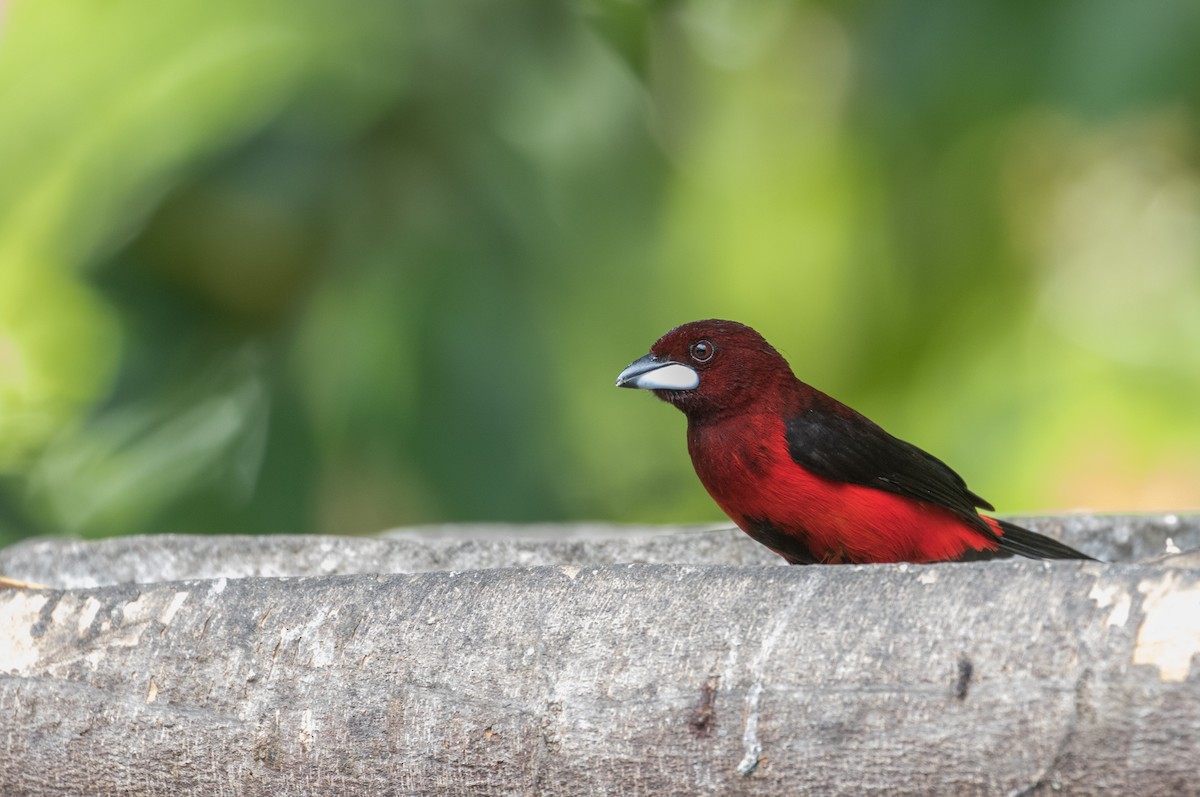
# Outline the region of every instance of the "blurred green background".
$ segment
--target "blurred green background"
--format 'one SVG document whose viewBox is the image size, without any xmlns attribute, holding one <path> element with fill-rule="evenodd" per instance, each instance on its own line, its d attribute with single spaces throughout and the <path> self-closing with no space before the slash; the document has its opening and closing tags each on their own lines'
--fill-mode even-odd
<svg viewBox="0 0 1200 797">
<path fill-rule="evenodd" d="M 435 521 L 600 519 L 662 522 L 718 520 L 686 457 L 683 416 L 647 395 L 614 390 L 614 375 L 672 325 L 713 315 L 751 323 L 788 356 L 800 376 L 945 459 L 1005 512 L 1200 508 L 1200 3 L 1103 1 L 633 2 L 178 0 L 162 7 L 126 0 L 89 4 L 0 0 L 0 543 L 47 531 L 94 536 L 146 532 L 364 532 Z"/>
</svg>

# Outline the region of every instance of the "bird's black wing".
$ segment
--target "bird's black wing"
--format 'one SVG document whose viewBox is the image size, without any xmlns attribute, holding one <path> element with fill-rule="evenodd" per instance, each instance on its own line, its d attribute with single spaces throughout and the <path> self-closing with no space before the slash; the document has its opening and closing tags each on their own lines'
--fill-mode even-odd
<svg viewBox="0 0 1200 797">
<path fill-rule="evenodd" d="M 873 488 L 937 505 L 949 510 L 991 539 L 999 541 L 999 537 L 977 512 L 975 508 L 994 509 L 989 503 L 968 489 L 963 479 L 942 461 L 915 446 L 897 438 L 857 412 L 823 396 L 785 420 L 786 438 L 790 456 L 798 465 L 824 478 Z"/>
<path fill-rule="evenodd" d="M 942 461 L 915 446 L 895 437 L 864 416 L 828 397 L 821 397 L 786 420 L 786 438 L 791 458 L 799 465 L 824 478 L 870 487 L 938 505 L 951 511 L 1000 546 L 996 550 L 966 551 L 963 560 L 1002 558 L 1015 555 L 1045 559 L 1093 559 L 1053 539 L 1005 521 L 998 520 L 1004 535 L 997 535 L 978 513 L 975 508 L 994 509 L 989 503 L 967 488 L 963 479 Z"/>
</svg>

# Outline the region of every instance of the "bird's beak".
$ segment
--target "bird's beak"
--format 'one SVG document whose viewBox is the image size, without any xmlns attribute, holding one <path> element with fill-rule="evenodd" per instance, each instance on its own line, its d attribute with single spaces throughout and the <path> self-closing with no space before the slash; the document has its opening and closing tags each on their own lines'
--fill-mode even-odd
<svg viewBox="0 0 1200 797">
<path fill-rule="evenodd" d="M 617 387 L 657 390 L 693 390 L 699 386 L 699 376 L 695 370 L 678 362 L 660 359 L 652 354 L 648 354 L 632 363 L 619 374 L 616 380 Z"/>
</svg>

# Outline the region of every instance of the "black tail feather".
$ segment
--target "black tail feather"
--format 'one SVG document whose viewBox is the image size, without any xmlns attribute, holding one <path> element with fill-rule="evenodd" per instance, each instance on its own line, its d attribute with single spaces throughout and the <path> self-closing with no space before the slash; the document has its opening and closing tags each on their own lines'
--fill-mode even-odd
<svg viewBox="0 0 1200 797">
<path fill-rule="evenodd" d="M 1000 539 L 1000 550 L 992 553 L 997 556 L 1010 556 L 1015 555 L 1035 559 L 1054 559 L 1097 560 L 1049 537 L 997 518 L 1003 533 Z"/>
</svg>

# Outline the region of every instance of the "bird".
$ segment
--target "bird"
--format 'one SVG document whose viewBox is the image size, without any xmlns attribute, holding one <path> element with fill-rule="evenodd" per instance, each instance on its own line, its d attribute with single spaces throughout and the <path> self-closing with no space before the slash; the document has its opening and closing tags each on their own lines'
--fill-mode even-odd
<svg viewBox="0 0 1200 797">
<path fill-rule="evenodd" d="M 697 476 L 717 505 L 742 531 L 792 564 L 924 563 L 985 560 L 1017 556 L 1035 559 L 1093 559 L 1056 540 L 978 510 L 995 511 L 992 505 L 967 487 L 964 479 L 938 458 L 896 437 L 860 413 L 797 378 L 785 358 L 752 328 L 734 321 L 711 319 L 687 323 L 670 330 L 617 376 L 616 387 L 650 390 L 686 415 L 688 451 Z"/>
</svg>

